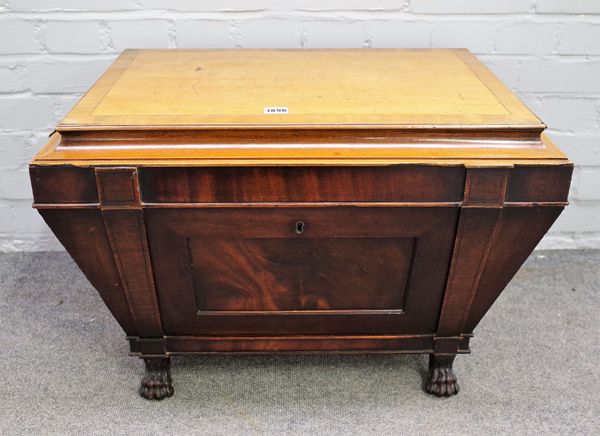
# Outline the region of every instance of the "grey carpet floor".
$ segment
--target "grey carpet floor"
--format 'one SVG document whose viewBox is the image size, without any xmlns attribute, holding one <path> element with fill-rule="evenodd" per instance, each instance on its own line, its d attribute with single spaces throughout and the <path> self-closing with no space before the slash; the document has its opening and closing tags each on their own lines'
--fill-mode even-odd
<svg viewBox="0 0 600 436">
<path fill-rule="evenodd" d="M 356 435 L 553 434 L 600 435 L 600 251 L 558 251 L 536 253 L 530 258 L 476 330 L 471 355 L 458 357 L 455 366 L 462 392 L 451 399 L 437 399 L 422 392 L 421 385 L 427 362 L 425 356 L 384 356 L 182 357 L 173 359 L 175 396 L 162 402 L 145 402 L 136 393 L 143 362 L 127 356 L 128 348 L 122 332 L 90 285 L 65 253 L 0 254 L 0 433 L 8 435 L 93 434 L 185 434 L 235 435 L 331 434 Z"/>
</svg>

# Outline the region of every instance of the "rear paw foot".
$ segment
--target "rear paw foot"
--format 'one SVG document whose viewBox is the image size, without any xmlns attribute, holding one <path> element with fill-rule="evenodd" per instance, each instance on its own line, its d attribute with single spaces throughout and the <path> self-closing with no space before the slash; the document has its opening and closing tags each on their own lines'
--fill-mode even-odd
<svg viewBox="0 0 600 436">
<path fill-rule="evenodd" d="M 425 391 L 430 394 L 440 397 L 449 397 L 455 395 L 459 392 L 459 386 L 457 382 L 457 379 L 453 371 L 452 364 L 455 356 L 442 356 L 430 355 L 428 380 L 425 387 Z"/>
<path fill-rule="evenodd" d="M 150 400 L 161 400 L 167 397 L 171 397 L 174 393 L 170 371 L 170 357 L 152 357 L 150 358 L 143 358 L 145 363 L 146 369 L 144 377 L 142 378 L 139 393 L 143 398 Z"/>
</svg>

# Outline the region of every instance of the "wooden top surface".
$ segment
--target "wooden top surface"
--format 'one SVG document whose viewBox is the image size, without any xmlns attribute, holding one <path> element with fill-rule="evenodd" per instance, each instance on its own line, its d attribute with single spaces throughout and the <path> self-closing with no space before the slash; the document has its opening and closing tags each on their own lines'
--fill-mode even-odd
<svg viewBox="0 0 600 436">
<path fill-rule="evenodd" d="M 355 50 L 129 50 L 124 52 L 59 125 L 57 130 L 190 128 L 263 126 L 268 127 L 355 127 L 437 128 L 448 127 L 543 128 L 543 124 L 486 68 L 466 50 L 448 49 L 405 50 L 401 49 L 359 49 Z M 288 114 L 265 113 L 266 108 L 287 108 Z"/>
<path fill-rule="evenodd" d="M 35 164 L 107 165 L 111 164 L 170 165 L 381 165 L 424 162 L 430 164 L 510 165 L 517 161 L 550 164 L 568 162 L 563 153 L 548 139 L 540 136 L 545 127 L 485 66 L 465 49 L 384 50 L 126 50 L 57 127 L 57 132 L 34 160 Z M 265 113 L 265 108 L 287 108 L 288 114 Z"/>
</svg>

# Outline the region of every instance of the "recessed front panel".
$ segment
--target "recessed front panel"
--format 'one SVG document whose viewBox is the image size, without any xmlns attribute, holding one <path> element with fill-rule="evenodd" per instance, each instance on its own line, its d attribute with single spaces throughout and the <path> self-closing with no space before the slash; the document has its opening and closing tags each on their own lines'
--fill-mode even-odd
<svg viewBox="0 0 600 436">
<path fill-rule="evenodd" d="M 401 311 L 408 282 L 415 238 L 299 238 L 196 238 L 188 241 L 192 277 L 199 314 L 209 314 L 216 311 L 224 314 L 261 313 L 271 314 L 284 311 L 321 311 L 390 310 Z M 298 221 L 296 231 L 302 233 L 304 224 Z"/>
</svg>

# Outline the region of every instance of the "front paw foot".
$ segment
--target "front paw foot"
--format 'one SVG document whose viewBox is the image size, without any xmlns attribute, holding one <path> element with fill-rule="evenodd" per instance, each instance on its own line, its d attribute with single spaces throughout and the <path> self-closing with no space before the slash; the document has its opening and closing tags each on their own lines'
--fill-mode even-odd
<svg viewBox="0 0 600 436">
<path fill-rule="evenodd" d="M 430 355 L 429 370 L 428 379 L 425 387 L 425 391 L 430 394 L 440 397 L 449 397 L 455 395 L 459 392 L 459 386 L 457 382 L 457 379 L 453 371 L 452 364 L 455 356 L 440 356 Z"/>
<path fill-rule="evenodd" d="M 167 397 L 171 397 L 174 393 L 170 371 L 170 357 L 153 357 L 151 358 L 144 358 L 146 368 L 146 372 L 140 383 L 139 394 L 144 398 L 150 400 L 161 400 Z"/>
</svg>

